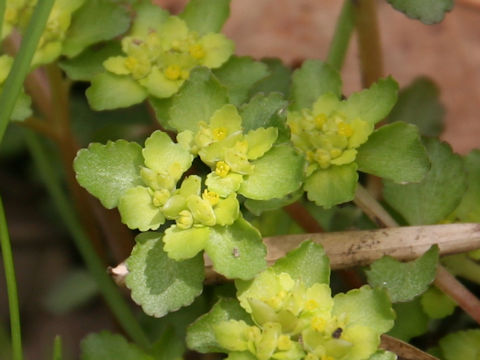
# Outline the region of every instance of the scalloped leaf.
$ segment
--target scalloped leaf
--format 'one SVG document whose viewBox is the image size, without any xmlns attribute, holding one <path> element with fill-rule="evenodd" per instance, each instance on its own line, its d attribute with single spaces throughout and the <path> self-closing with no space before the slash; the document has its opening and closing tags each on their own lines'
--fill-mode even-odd
<svg viewBox="0 0 480 360">
<path fill-rule="evenodd" d="M 411 0 L 387 0 L 394 8 L 402 12 L 410 18 L 417 19 L 426 24 L 434 24 L 442 21 L 446 13 L 452 9 L 454 4 L 454 0 L 429 0 L 425 1 Z"/>
<path fill-rule="evenodd" d="M 227 89 L 223 87 L 207 68 L 196 68 L 190 73 L 190 77 L 184 84 L 178 93 L 173 97 L 169 113 L 169 118 L 168 125 L 180 132 L 186 130 L 197 131 L 199 121 L 208 122 L 213 113 L 227 103 Z"/>
<path fill-rule="evenodd" d="M 292 108 L 294 110 L 299 110 L 305 108 L 310 108 L 317 99 L 322 95 L 326 93 L 333 93 L 339 98 L 341 94 L 342 83 L 340 75 L 333 67 L 319 60 L 307 60 L 302 64 L 301 68 L 295 70 L 292 76 L 292 81 L 291 96 L 293 101 Z"/>
<path fill-rule="evenodd" d="M 391 352 L 383 350 L 379 350 L 373 354 L 368 360 L 397 360 L 397 355 Z"/>
<path fill-rule="evenodd" d="M 390 112 L 397 100 L 399 87 L 397 82 L 390 76 L 389 77 L 380 79 L 368 88 L 361 91 L 353 93 L 347 100 L 341 102 L 338 111 L 343 113 L 346 117 L 353 120 L 359 117 L 365 121 L 375 124 L 384 119 Z"/>
<path fill-rule="evenodd" d="M 391 302 L 387 293 L 384 289 L 376 288 L 373 289 L 368 286 L 362 286 L 361 288 L 352 290 L 346 293 L 339 293 L 334 298 L 334 306 L 332 311 L 332 315 L 339 315 L 344 313 L 349 314 L 349 325 L 355 325 L 366 326 L 376 331 L 378 335 L 386 332 L 391 329 L 394 323 L 395 314 L 391 306 Z"/>
<path fill-rule="evenodd" d="M 221 298 L 212 308 L 210 311 L 199 318 L 192 324 L 188 327 L 187 332 L 186 340 L 188 348 L 202 353 L 215 352 L 226 352 L 216 341 L 213 328 L 216 323 L 231 320 L 242 320 L 251 325 L 251 317 L 240 305 L 237 299 L 233 299 Z"/>
<path fill-rule="evenodd" d="M 101 331 L 103 332 L 90 334 L 82 340 L 80 347 L 81 347 L 81 360 L 101 360 L 110 359 L 133 360 L 153 360 L 153 357 L 145 353 L 134 344 L 130 343 L 122 336 L 117 334 L 113 334 L 107 331 Z"/>
<path fill-rule="evenodd" d="M 431 286 L 421 297 L 421 303 L 423 310 L 430 318 L 435 319 L 441 319 L 447 316 L 452 315 L 457 305 L 450 297 L 441 291 L 435 286 Z"/>
<path fill-rule="evenodd" d="M 109 141 L 106 145 L 96 143 L 92 143 L 87 149 L 83 149 L 78 152 L 73 164 L 77 180 L 81 186 L 101 201 L 102 205 L 109 209 L 116 207 L 119 199 L 126 190 L 135 186 L 143 184 L 140 175 L 140 168 L 143 164 L 142 148 L 136 143 L 123 140 L 118 140 L 114 142 Z"/>
<path fill-rule="evenodd" d="M 439 90 L 435 83 L 430 79 L 426 77 L 418 77 L 409 85 L 400 91 L 398 100 L 387 119 L 388 122 L 402 121 L 416 125 L 423 136 L 439 136 L 443 130 L 444 126 L 444 121 L 445 109 L 439 99 Z"/>
<path fill-rule="evenodd" d="M 256 83 L 250 90 L 250 97 L 258 93 L 262 93 L 268 95 L 273 92 L 278 92 L 282 93 L 285 97 L 289 97 L 290 91 L 290 83 L 292 70 L 288 67 L 284 65 L 280 59 L 272 58 L 267 58 L 260 61 L 268 66 L 269 75 Z"/>
<path fill-rule="evenodd" d="M 261 234 L 252 225 L 242 218 L 239 218 L 236 222 L 229 226 L 222 227 L 218 226 L 211 228 L 210 237 L 205 247 L 206 252 L 212 261 L 215 271 L 223 275 L 228 278 L 237 278 L 247 280 L 252 278 L 258 273 L 266 268 L 267 264 L 265 260 L 266 252 L 265 244 L 263 244 Z"/>
<path fill-rule="evenodd" d="M 435 139 L 426 139 L 424 140 L 431 163 L 431 169 L 420 183 L 402 185 L 394 183 L 390 181 L 384 181 L 384 198 L 387 203 L 404 217 L 410 225 L 425 225 L 438 223 L 443 220 L 452 213 L 460 202 L 465 191 L 466 185 L 466 176 L 461 158 L 452 152 L 450 146 Z"/>
<path fill-rule="evenodd" d="M 443 338 L 439 342 L 439 344 L 444 356 L 445 360 L 477 360 L 480 354 L 480 329 L 472 329 L 474 330 L 469 330 L 452 333 Z"/>
<path fill-rule="evenodd" d="M 214 71 L 215 76 L 219 79 L 220 83 L 228 89 L 229 102 L 238 106 L 246 101 L 250 89 L 256 82 L 269 75 L 268 68 L 263 62 L 255 61 L 250 57 L 244 56 L 240 57 L 236 56 L 232 56 L 222 67 Z"/>
<path fill-rule="evenodd" d="M 372 287 L 382 287 L 387 290 L 391 298 L 392 302 L 404 302 L 410 300 L 426 291 L 435 278 L 439 256 L 438 246 L 434 245 L 418 259 L 409 262 L 403 263 L 389 256 L 385 256 L 371 264 L 370 269 L 366 271 L 368 282 Z"/>
<path fill-rule="evenodd" d="M 169 258 L 163 249 L 162 235 L 157 233 L 149 232 L 138 235 L 136 239 L 137 243 L 126 262 L 129 272 L 126 278 L 126 285 L 131 291 L 132 299 L 141 306 L 146 314 L 156 317 L 161 317 L 169 312 L 178 310 L 180 307 L 189 305 L 203 291 L 204 269 L 203 258 L 200 253 L 194 258 L 178 262 Z"/>
<path fill-rule="evenodd" d="M 102 63 L 109 57 L 121 54 L 121 48 L 120 43 L 112 41 L 103 45 L 102 47 L 88 48 L 79 55 L 71 59 L 65 59 L 59 62 L 59 65 L 69 78 L 76 81 L 90 81 L 96 75 L 105 71 Z"/>
<path fill-rule="evenodd" d="M 261 215 L 263 212 L 275 210 L 291 204 L 295 202 L 300 199 L 303 194 L 303 189 L 300 188 L 296 191 L 287 195 L 282 198 L 276 198 L 269 200 L 257 200 L 247 199 L 244 204 L 247 209 L 253 214 L 257 216 Z"/>
<path fill-rule="evenodd" d="M 245 132 L 262 127 L 266 128 L 272 126 L 277 127 L 278 133 L 277 144 L 280 140 L 281 142 L 288 141 L 290 136 L 285 120 L 286 114 L 285 110 L 288 105 L 288 101 L 279 93 L 271 93 L 268 95 L 258 94 L 251 98 L 249 102 L 243 105 L 240 109 L 240 114 L 242 118 L 242 125 Z"/>
<path fill-rule="evenodd" d="M 359 171 L 369 173 L 398 183 L 413 182 L 420 182 L 429 170 L 430 164 L 425 148 L 421 141 L 417 127 L 403 122 L 397 122 L 393 124 L 383 126 L 372 133 L 369 137 L 368 141 L 359 148 L 356 159 Z"/>
<path fill-rule="evenodd" d="M 109 40 L 127 31 L 130 24 L 130 17 L 126 7 L 120 5 L 118 2 L 110 0 L 89 0 L 79 10 L 75 12 L 65 40 L 63 44 L 62 53 L 69 57 L 73 57 L 79 54 L 90 45 L 97 43 L 101 41 Z"/>
<path fill-rule="evenodd" d="M 357 167 L 356 163 L 351 163 L 351 164 L 339 166 L 332 166 L 325 170 L 318 170 L 305 180 L 304 188 L 310 201 L 314 201 L 316 205 L 321 206 L 326 209 L 328 209 L 335 205 L 353 200 L 354 199 L 358 178 Z"/>
<path fill-rule="evenodd" d="M 240 194 L 248 198 L 256 200 L 269 200 L 275 198 L 281 198 L 295 191 L 301 186 L 304 176 L 303 177 L 304 158 L 300 155 L 289 145 L 280 145 L 275 146 L 262 157 L 252 162 L 254 166 L 253 173 L 245 178 L 238 192 Z"/>
<path fill-rule="evenodd" d="M 98 111 L 103 110 L 108 110 L 128 107 L 132 105 L 140 103 L 146 99 L 148 94 L 146 90 L 134 80 L 128 76 L 120 76 L 109 73 L 100 73 L 93 77 L 91 81 L 91 85 L 86 91 L 86 95 L 91 108 Z"/>
<path fill-rule="evenodd" d="M 184 19 L 190 29 L 200 33 L 198 34 L 216 33 L 220 32 L 230 13 L 230 0 L 190 0 L 183 11 L 179 16 Z"/>
<path fill-rule="evenodd" d="M 416 297 L 416 298 L 408 302 L 394 304 L 393 307 L 397 315 L 394 327 L 389 331 L 389 335 L 404 341 L 408 342 L 411 338 L 422 335 L 428 331 L 429 318 L 428 317 L 423 310 L 420 301 L 420 297 Z"/>
<path fill-rule="evenodd" d="M 317 283 L 324 283 L 329 284 L 330 280 L 330 265 L 329 260 L 322 246 L 309 240 L 303 242 L 299 247 L 287 253 L 285 257 L 278 260 L 271 268 L 277 273 L 286 272 L 294 279 L 302 281 L 306 287 L 310 287 Z"/>
</svg>

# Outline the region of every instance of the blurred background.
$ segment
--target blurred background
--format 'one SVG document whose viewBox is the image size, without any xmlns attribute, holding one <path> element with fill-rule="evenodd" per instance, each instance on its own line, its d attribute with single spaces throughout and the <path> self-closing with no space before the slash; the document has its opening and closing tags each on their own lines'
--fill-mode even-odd
<svg viewBox="0 0 480 360">
<path fill-rule="evenodd" d="M 26 359 L 43 359 L 49 357 L 54 336 L 59 334 L 63 337 L 66 359 L 75 358 L 80 341 L 86 334 L 104 329 L 118 330 L 97 292 L 94 282 L 83 269 L 81 261 L 44 190 L 36 178 L 26 150 L 16 129 L 11 125 L 0 151 L 0 191 L 4 200 L 13 246 L 21 306 L 22 322 Z M 378 13 L 384 63 L 384 75 L 391 75 L 404 87 L 410 85 L 418 76 L 427 76 L 437 85 L 444 108 L 445 130 L 441 138 L 450 143 L 456 152 L 466 155 L 471 149 L 480 147 L 480 0 L 457 0 L 454 7 L 441 24 L 426 26 L 394 10 L 384 1 L 378 1 Z M 231 0 L 231 16 L 223 31 L 236 42 L 238 55 L 249 55 L 255 58 L 277 57 L 293 67 L 308 58 L 325 58 L 342 2 L 337 0 Z M 134 110 L 92 114 L 83 99 L 84 85 L 74 86 L 72 102 L 73 126 L 83 147 L 92 139 L 99 141 L 122 137 L 130 139 L 140 138 L 151 124 L 147 108 L 137 106 Z M 358 55 L 355 35 L 350 47 L 342 74 L 345 94 L 361 89 Z M 0 274 L 0 360 L 8 359 L 8 341 L 9 334 L 8 307 L 2 268 Z M 186 0 L 155 0 L 158 4 L 175 13 L 181 10 Z M 93 116 L 95 120 L 86 124 L 82 119 Z M 122 127 L 113 126 L 121 121 Z"/>
</svg>

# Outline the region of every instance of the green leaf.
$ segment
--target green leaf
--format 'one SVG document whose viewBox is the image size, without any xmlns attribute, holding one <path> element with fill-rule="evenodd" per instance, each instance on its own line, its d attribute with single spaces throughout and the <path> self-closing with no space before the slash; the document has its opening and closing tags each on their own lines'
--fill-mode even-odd
<svg viewBox="0 0 480 360">
<path fill-rule="evenodd" d="M 395 314 L 391 307 L 390 299 L 384 289 L 376 288 L 373 289 L 368 286 L 362 286 L 361 288 L 352 290 L 346 293 L 340 293 L 334 296 L 334 306 L 332 311 L 332 315 L 348 314 L 348 320 L 349 326 L 359 325 L 368 327 L 376 331 L 379 335 L 386 332 L 391 329 L 394 323 Z"/>
<path fill-rule="evenodd" d="M 242 119 L 242 125 L 245 132 L 262 127 L 266 128 L 273 126 L 277 127 L 279 131 L 279 138 L 285 141 L 289 139 L 289 132 L 285 123 L 286 108 L 288 103 L 280 93 L 272 93 L 268 95 L 260 94 L 255 95 L 251 100 L 240 108 L 240 112 Z"/>
<path fill-rule="evenodd" d="M 402 12 L 411 18 L 419 20 L 425 24 L 434 24 L 442 21 L 446 12 L 450 11 L 453 8 L 454 0 L 429 0 L 425 1 L 409 0 L 387 0 L 394 8 Z"/>
<path fill-rule="evenodd" d="M 210 237 L 206 245 L 205 250 L 212 261 L 215 271 L 223 275 L 228 278 L 238 278 L 248 280 L 267 267 L 265 259 L 266 251 L 265 245 L 263 244 L 261 234 L 255 228 L 242 218 L 239 218 L 235 223 L 229 226 L 222 227 L 218 226 L 211 228 Z"/>
<path fill-rule="evenodd" d="M 134 344 L 128 342 L 123 336 L 104 331 L 100 333 L 88 335 L 81 343 L 81 360 L 103 360 L 107 359 L 130 360 L 153 360 L 153 358 L 145 353 Z"/>
<path fill-rule="evenodd" d="M 120 43 L 112 41 L 103 45 L 102 47 L 91 47 L 87 49 L 79 55 L 71 59 L 65 59 L 59 62 L 59 66 L 64 70 L 69 78 L 76 81 L 90 81 L 97 74 L 104 72 L 103 62 L 109 57 L 117 55 L 121 53 L 121 48 Z"/>
<path fill-rule="evenodd" d="M 195 31 L 202 35 L 213 32 L 216 33 L 220 32 L 230 13 L 230 0 L 190 0 L 183 11 L 179 16 L 184 19 L 190 29 Z"/>
<path fill-rule="evenodd" d="M 255 83 L 269 74 L 267 66 L 261 62 L 255 61 L 251 58 L 246 56 L 240 57 L 236 56 L 232 56 L 222 67 L 214 71 L 215 76 L 219 79 L 220 83 L 227 88 L 229 97 L 229 102 L 238 106 L 247 100 L 249 90 Z"/>
<path fill-rule="evenodd" d="M 186 345 L 185 347 L 184 341 L 175 331 L 174 327 L 170 324 L 162 334 L 158 340 L 154 343 L 150 352 L 154 356 L 155 360 L 182 360 L 182 357 L 186 350 Z"/>
<path fill-rule="evenodd" d="M 289 97 L 290 91 L 290 82 L 292 70 L 288 67 L 284 65 L 280 59 L 270 58 L 272 59 L 262 59 L 261 61 L 268 66 L 269 75 L 255 83 L 250 90 L 250 97 L 258 93 L 262 93 L 267 95 L 273 92 L 278 92 L 282 93 L 285 97 Z"/>
<path fill-rule="evenodd" d="M 179 132 L 186 130 L 197 131 L 199 121 L 208 122 L 213 113 L 227 103 L 227 91 L 206 68 L 197 68 L 192 71 L 189 78 L 177 94 L 173 97 L 171 106 L 169 112 L 169 125 L 174 128 Z"/>
<path fill-rule="evenodd" d="M 126 263 L 129 270 L 126 280 L 126 285 L 131 291 L 132 299 L 141 306 L 144 312 L 150 316 L 161 317 L 169 312 L 177 310 L 181 307 L 191 304 L 196 296 L 203 292 L 204 268 L 203 259 L 201 254 L 189 260 L 178 262 L 169 258 L 163 250 L 162 234 L 150 232 L 141 234 L 136 238 L 137 243 Z"/>
<path fill-rule="evenodd" d="M 477 360 L 480 355 L 480 329 L 475 329 L 471 330 L 461 331 L 450 334 L 440 340 L 439 344 L 444 356 L 445 360 Z"/>
<path fill-rule="evenodd" d="M 388 181 L 384 181 L 384 198 L 388 204 L 402 215 L 410 225 L 421 225 L 434 224 L 440 222 L 453 212 L 461 200 L 465 190 L 466 184 L 466 177 L 461 158 L 457 155 L 453 153 L 449 145 L 434 139 L 425 140 L 427 151 L 432 165 L 430 170 L 422 181 L 417 184 L 411 184 L 401 185 Z"/>
<path fill-rule="evenodd" d="M 464 165 L 467 172 L 467 188 L 459 205 L 455 212 L 457 217 L 462 221 L 467 222 L 480 222 L 480 150 L 476 149 L 469 153 L 464 159 Z"/>
<path fill-rule="evenodd" d="M 398 100 L 396 104 L 393 108 L 387 120 L 390 122 L 402 121 L 416 125 L 423 136 L 439 136 L 443 130 L 444 125 L 443 120 L 445 113 L 445 109 L 439 100 L 439 90 L 433 81 L 425 77 L 419 77 L 412 82 L 409 86 L 400 91 Z"/>
<path fill-rule="evenodd" d="M 391 298 L 392 302 L 404 302 L 410 300 L 426 291 L 435 278 L 439 257 L 438 246 L 434 245 L 421 257 L 413 261 L 403 263 L 389 256 L 385 256 L 371 264 L 370 269 L 366 271 L 368 282 L 372 287 L 383 287 L 387 290 Z"/>
<path fill-rule="evenodd" d="M 246 176 L 239 190 L 240 194 L 248 198 L 258 200 L 269 200 L 275 198 L 281 198 L 295 191 L 300 187 L 303 180 L 303 173 L 304 159 L 290 145 L 279 145 L 275 146 L 262 157 L 252 162 L 254 169 L 252 175 Z"/>
<path fill-rule="evenodd" d="M 411 301 L 402 303 L 397 303 L 392 306 L 395 311 L 397 316 L 396 318 L 394 327 L 389 331 L 389 335 L 407 342 L 412 338 L 422 335 L 427 332 L 428 329 L 429 319 L 423 310 L 420 301 L 420 297 L 417 297 Z"/>
<path fill-rule="evenodd" d="M 322 246 L 309 240 L 303 242 L 299 247 L 287 253 L 285 257 L 280 259 L 273 265 L 272 269 L 277 273 L 286 272 L 294 279 L 302 281 L 306 287 L 310 287 L 317 283 L 324 283 L 329 284 L 330 278 L 330 269 L 329 260 Z"/>
<path fill-rule="evenodd" d="M 431 286 L 421 297 L 421 303 L 423 310 L 430 318 L 435 319 L 440 319 L 453 314 L 456 307 L 456 303 L 447 295 L 434 286 Z"/>
<path fill-rule="evenodd" d="M 322 95 L 328 93 L 332 93 L 339 97 L 340 97 L 342 84 L 339 73 L 331 66 L 319 60 L 308 60 L 303 63 L 301 67 L 295 71 L 292 76 L 292 82 L 291 97 L 294 102 L 292 105 L 293 110 L 299 110 L 305 108 L 310 108 L 317 99 Z"/>
<path fill-rule="evenodd" d="M 314 201 L 317 205 L 328 209 L 335 205 L 353 200 L 357 184 L 358 178 L 357 167 L 356 163 L 351 163 L 351 164 L 339 166 L 332 166 L 325 170 L 318 170 L 305 180 L 304 188 L 310 201 Z"/>
<path fill-rule="evenodd" d="M 88 0 L 74 15 L 63 45 L 62 53 L 69 57 L 73 57 L 81 53 L 84 49 L 93 44 L 102 41 L 109 40 L 127 31 L 130 24 L 130 18 L 126 7 L 120 5 L 118 2 L 110 0 Z"/>
<path fill-rule="evenodd" d="M 206 314 L 197 319 L 187 330 L 186 340 L 188 348 L 202 353 L 215 352 L 225 352 L 225 349 L 221 348 L 216 341 L 213 328 L 217 323 L 230 320 L 242 320 L 249 324 L 251 324 L 250 316 L 240 305 L 236 299 L 231 299 L 221 298 L 212 308 L 209 313 Z"/>
<path fill-rule="evenodd" d="M 148 0 L 143 0 L 134 5 L 135 14 L 135 18 L 132 25 L 131 30 L 128 32 L 133 36 L 146 37 L 153 30 L 159 32 L 161 28 L 164 23 L 169 17 L 170 13 L 166 10 L 157 5 L 152 4 L 152 2 Z"/>
<path fill-rule="evenodd" d="M 93 143 L 87 149 L 83 149 L 78 152 L 73 164 L 77 180 L 80 185 L 101 201 L 102 205 L 109 209 L 116 207 L 119 199 L 126 190 L 132 187 L 143 184 L 140 175 L 140 168 L 143 164 L 142 148 L 136 143 L 119 140 L 114 142 L 109 142 L 105 145 Z"/>
<path fill-rule="evenodd" d="M 389 113 L 397 101 L 398 91 L 398 83 L 391 77 L 387 77 L 379 80 L 369 88 L 352 94 L 346 101 L 342 101 L 338 111 L 342 112 L 347 118 L 352 119 L 360 118 L 362 120 L 374 124 L 384 119 Z"/>
<path fill-rule="evenodd" d="M 396 122 L 394 124 L 383 126 L 371 134 L 367 142 L 358 149 L 356 160 L 360 171 L 372 174 L 398 183 L 413 182 L 417 182 L 421 181 L 428 171 L 430 166 L 427 154 L 416 127 L 402 122 Z"/>
<path fill-rule="evenodd" d="M 91 108 L 98 111 L 103 110 L 108 110 L 130 106 L 144 101 L 147 97 L 147 91 L 133 79 L 128 76 L 120 76 L 109 73 L 102 73 L 93 77 L 91 85 L 86 92 L 87 99 Z"/>
<path fill-rule="evenodd" d="M 299 188 L 298 190 L 294 192 L 289 194 L 282 198 L 276 198 L 269 200 L 257 200 L 247 199 L 244 204 L 247 209 L 253 214 L 257 216 L 261 215 L 263 212 L 275 210 L 291 204 L 297 201 L 303 194 L 303 189 Z"/>
</svg>

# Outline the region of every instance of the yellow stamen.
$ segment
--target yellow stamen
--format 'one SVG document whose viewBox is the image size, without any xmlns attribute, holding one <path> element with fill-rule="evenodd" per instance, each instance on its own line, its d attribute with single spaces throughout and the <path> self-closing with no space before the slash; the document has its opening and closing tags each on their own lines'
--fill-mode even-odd
<svg viewBox="0 0 480 360">
<path fill-rule="evenodd" d="M 309 299 L 305 304 L 305 309 L 308 311 L 312 311 L 316 309 L 319 305 L 317 301 L 313 299 Z"/>
<path fill-rule="evenodd" d="M 338 134 L 344 136 L 349 137 L 353 135 L 353 130 L 351 126 L 347 123 L 345 122 L 341 122 L 337 124 L 338 130 Z"/>
<path fill-rule="evenodd" d="M 230 167 L 227 163 L 223 161 L 219 161 L 218 163 L 217 161 L 215 172 L 218 176 L 222 177 L 226 177 L 230 171 Z"/>
<path fill-rule="evenodd" d="M 321 317 L 317 316 L 315 316 L 312 320 L 311 325 L 313 329 L 320 332 L 324 331 L 326 327 L 326 323 L 327 323 L 325 319 Z"/>
<path fill-rule="evenodd" d="M 180 76 L 182 71 L 179 65 L 169 65 L 164 71 L 164 73 L 167 79 L 172 80 L 177 80 Z"/>
<path fill-rule="evenodd" d="M 223 127 L 221 127 L 213 129 L 212 133 L 215 140 L 220 141 L 224 139 L 227 135 L 227 129 Z"/>
<path fill-rule="evenodd" d="M 203 47 L 199 44 L 195 44 L 195 45 L 190 46 L 189 51 L 190 55 L 194 58 L 198 60 L 203 58 L 204 56 L 205 58 L 205 51 Z"/>
<path fill-rule="evenodd" d="M 138 60 L 135 58 L 131 56 L 130 56 L 126 58 L 124 63 L 126 68 L 130 71 L 133 71 L 138 64 Z"/>
<path fill-rule="evenodd" d="M 153 196 L 152 202 L 154 206 L 159 207 L 164 205 L 169 198 L 170 197 L 170 193 L 169 191 L 165 189 L 160 189 L 162 190 L 158 190 L 154 191 Z"/>
<path fill-rule="evenodd" d="M 205 200 L 209 201 L 209 203 L 213 206 L 215 206 L 219 201 L 219 194 L 213 191 L 209 191 L 208 189 L 205 189 L 202 195 L 202 198 Z"/>
</svg>

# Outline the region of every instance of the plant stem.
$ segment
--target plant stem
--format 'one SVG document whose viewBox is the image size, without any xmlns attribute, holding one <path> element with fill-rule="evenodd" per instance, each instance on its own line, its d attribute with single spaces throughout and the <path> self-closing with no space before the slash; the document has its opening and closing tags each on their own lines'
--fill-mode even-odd
<svg viewBox="0 0 480 360">
<path fill-rule="evenodd" d="M 343 65 L 350 40 L 355 24 L 354 0 L 345 0 L 339 16 L 331 44 L 327 56 L 327 62 L 340 72 Z"/>
<path fill-rule="evenodd" d="M 42 0 L 37 3 L 29 23 L 18 53 L 15 59 L 11 70 L 5 82 L 0 99 L 0 144 L 2 140 L 9 121 L 10 116 L 13 110 L 25 78 L 30 68 L 30 64 L 40 38 L 49 16 L 54 0 Z"/>
<path fill-rule="evenodd" d="M 62 360 L 62 342 L 60 336 L 57 335 L 54 340 L 52 360 Z"/>
<path fill-rule="evenodd" d="M 476 321 L 480 324 L 480 300 L 467 289 L 464 285 L 445 269 L 442 265 L 438 264 L 437 268 L 437 272 L 435 280 L 435 285 L 449 296 L 468 314 Z M 354 201 L 356 205 L 364 211 L 366 215 L 381 227 L 398 227 L 398 224 L 378 202 L 378 201 L 371 196 L 359 183 Z"/>
<path fill-rule="evenodd" d="M 354 1 L 355 17 L 355 23 L 356 27 L 359 51 L 362 80 L 364 87 L 368 87 L 379 79 L 383 74 L 383 60 L 378 25 L 376 5 L 376 0 L 359 0 Z"/>
<path fill-rule="evenodd" d="M 0 39 L 2 35 L 3 25 L 4 18 L 6 5 L 6 0 L 0 0 Z"/>
<path fill-rule="evenodd" d="M 22 360 L 23 358 L 21 336 L 20 318 L 19 311 L 18 296 L 15 276 L 15 272 L 11 246 L 2 200 L 0 199 L 0 240 L 3 259 L 8 297 L 11 328 L 12 346 L 12 356 L 13 360 Z"/>
<path fill-rule="evenodd" d="M 56 179 L 54 175 L 55 172 L 50 163 L 43 147 L 36 135 L 29 131 L 25 131 L 25 137 L 32 156 L 35 163 L 48 191 L 58 210 L 59 215 L 69 230 L 76 246 L 88 269 L 98 284 L 100 290 L 111 310 L 126 333 L 139 345 L 148 348 L 150 343 L 147 337 L 134 316 L 131 310 L 108 275 L 101 261 L 92 246 L 86 234 L 80 224 L 70 203 Z"/>
</svg>

